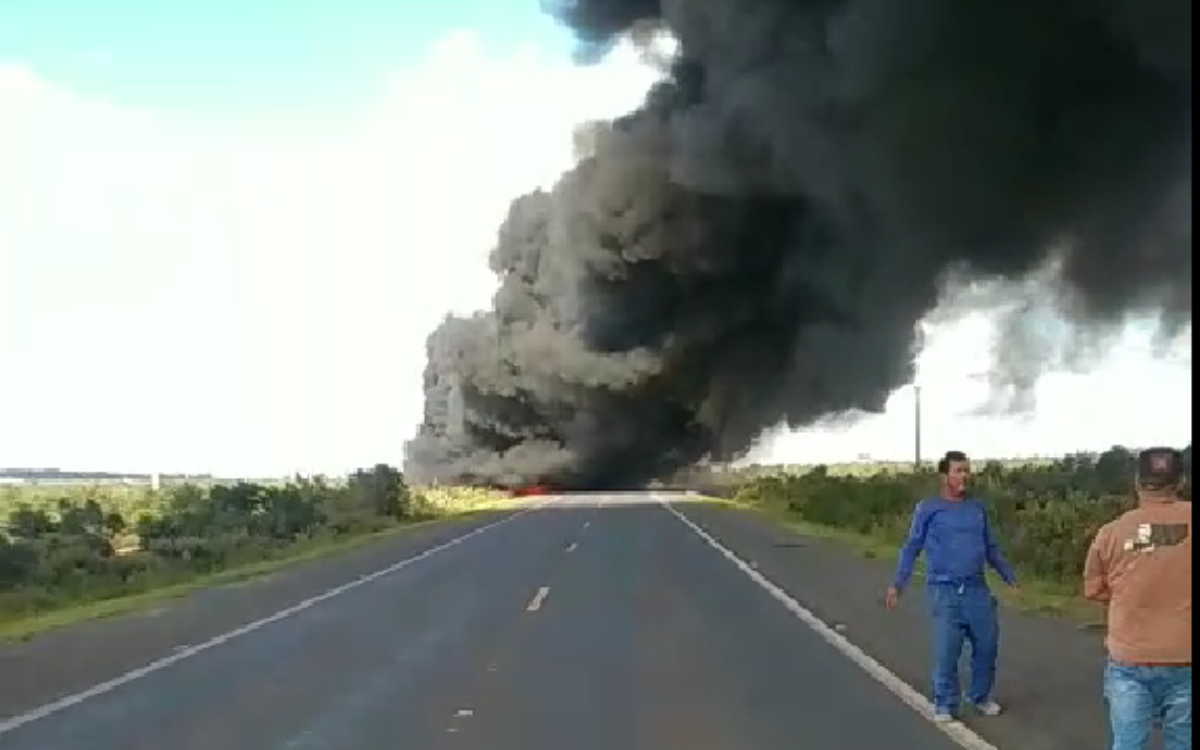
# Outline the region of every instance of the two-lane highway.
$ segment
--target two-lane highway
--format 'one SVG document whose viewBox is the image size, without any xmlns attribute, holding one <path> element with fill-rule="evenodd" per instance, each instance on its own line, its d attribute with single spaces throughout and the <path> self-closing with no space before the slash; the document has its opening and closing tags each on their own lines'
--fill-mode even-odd
<svg viewBox="0 0 1200 750">
<path fill-rule="evenodd" d="M 952 750 L 961 746 L 913 710 L 775 599 L 670 509 L 648 496 L 567 496 L 493 526 L 479 526 L 461 541 L 440 539 L 387 565 L 385 575 L 355 577 L 326 595 L 310 596 L 197 644 L 147 656 L 148 667 L 106 684 L 79 686 L 47 711 L 31 707 L 0 723 L 2 750 L 318 750 L 795 750 Z M 0 680 L 22 679 L 7 669 L 0 651 Z"/>
</svg>

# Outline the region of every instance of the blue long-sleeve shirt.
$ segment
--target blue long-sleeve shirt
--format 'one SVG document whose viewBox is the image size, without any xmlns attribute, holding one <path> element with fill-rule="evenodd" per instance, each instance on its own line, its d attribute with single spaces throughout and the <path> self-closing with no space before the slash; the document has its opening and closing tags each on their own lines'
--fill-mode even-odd
<svg viewBox="0 0 1200 750">
<path fill-rule="evenodd" d="M 1015 583 L 1015 573 L 1005 558 L 992 534 L 985 508 L 979 500 L 968 498 L 958 502 L 937 498 L 927 498 L 916 505 L 908 537 L 900 552 L 894 583 L 896 589 L 902 589 L 910 578 L 917 560 L 924 550 L 926 557 L 926 579 L 928 584 L 947 583 L 959 585 L 984 582 L 985 565 L 990 565 L 1009 586 Z"/>
</svg>

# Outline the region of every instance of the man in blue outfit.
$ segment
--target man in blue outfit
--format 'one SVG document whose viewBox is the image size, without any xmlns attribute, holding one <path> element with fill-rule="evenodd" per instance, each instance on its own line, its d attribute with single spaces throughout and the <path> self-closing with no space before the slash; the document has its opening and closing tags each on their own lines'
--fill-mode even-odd
<svg viewBox="0 0 1200 750">
<path fill-rule="evenodd" d="M 955 721 L 961 697 L 958 663 L 965 640 L 971 643 L 971 681 L 967 699 L 982 714 L 995 717 L 1002 709 L 992 698 L 999 647 L 998 603 L 987 584 L 984 566 L 991 565 L 1008 585 L 1017 586 L 1015 576 L 992 534 L 983 502 L 967 494 L 971 468 L 969 458 L 960 451 L 948 451 L 939 463 L 940 496 L 924 499 L 916 505 L 907 540 L 901 550 L 893 584 L 886 592 L 886 605 L 894 609 L 922 551 L 926 554 L 926 587 L 934 628 L 934 656 L 933 689 L 934 719 L 939 722 Z"/>
</svg>

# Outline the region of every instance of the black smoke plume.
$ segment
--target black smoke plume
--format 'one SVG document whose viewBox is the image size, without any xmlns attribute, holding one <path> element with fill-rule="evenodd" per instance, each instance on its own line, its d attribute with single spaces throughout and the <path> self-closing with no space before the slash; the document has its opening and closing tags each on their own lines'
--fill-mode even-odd
<svg viewBox="0 0 1200 750">
<path fill-rule="evenodd" d="M 849 410 L 875 411 L 912 376 L 916 324 L 937 306 L 950 280 L 1022 281 L 1052 269 L 1045 292 L 1073 325 L 1083 332 L 1113 326 L 1134 313 L 1155 313 L 1169 329 L 1191 326 L 1191 1 L 1176 0 L 576 0 L 554 10 L 577 33 L 584 56 L 597 59 L 622 37 L 653 47 L 664 32 L 676 43 L 668 69 L 637 111 L 579 134 L 580 161 L 550 189 L 515 199 L 490 259 L 502 282 L 491 312 L 445 322 L 429 337 L 425 423 L 407 447 L 408 468 L 419 480 L 544 481 L 595 486 L 644 480 L 702 459 L 735 457 L 773 424 L 800 426 Z M 1018 352 L 1000 354 L 998 367 L 1028 381 L 1041 363 Z"/>
</svg>

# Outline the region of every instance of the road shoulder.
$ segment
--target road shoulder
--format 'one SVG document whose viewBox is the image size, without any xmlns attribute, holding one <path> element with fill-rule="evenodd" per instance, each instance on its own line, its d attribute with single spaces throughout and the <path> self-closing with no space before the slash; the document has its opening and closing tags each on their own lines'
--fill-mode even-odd
<svg viewBox="0 0 1200 750">
<path fill-rule="evenodd" d="M 865 558 L 830 539 L 801 535 L 756 512 L 715 503 L 677 502 L 673 506 L 802 604 L 919 691 L 926 692 L 929 681 L 929 636 L 922 592 L 914 590 L 895 612 L 882 608 L 882 594 L 892 574 L 892 561 Z M 1106 715 L 1099 689 L 1104 650 L 1098 633 L 1082 629 L 1076 620 L 1027 613 L 1004 607 L 1001 614 L 1004 638 L 997 696 L 1009 711 L 1003 717 L 969 720 L 973 728 L 1002 750 L 1058 750 L 1077 747 L 1103 747 L 1107 741 Z"/>
</svg>

